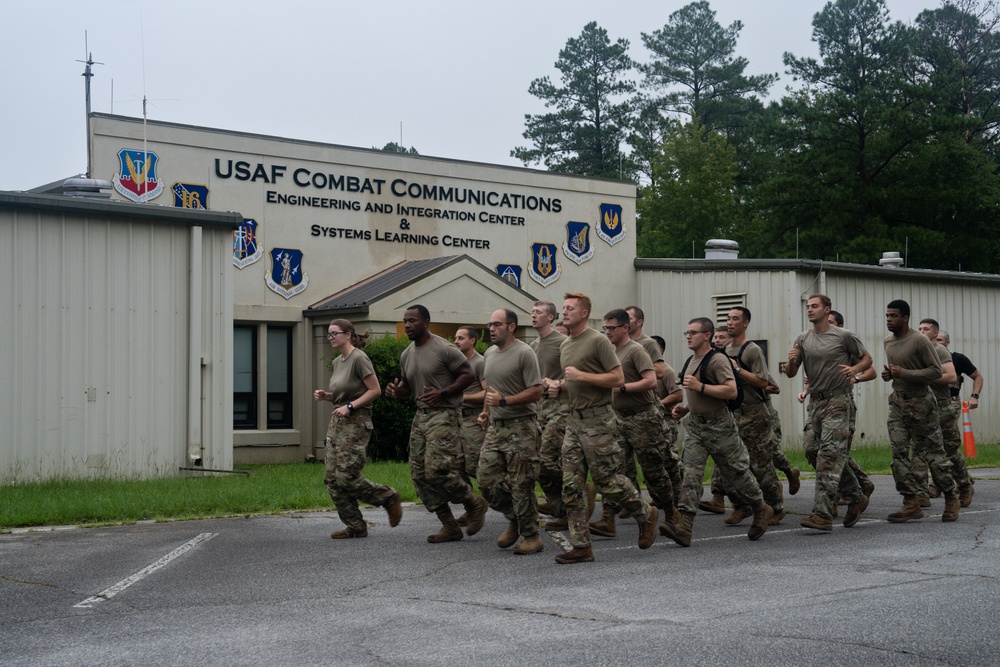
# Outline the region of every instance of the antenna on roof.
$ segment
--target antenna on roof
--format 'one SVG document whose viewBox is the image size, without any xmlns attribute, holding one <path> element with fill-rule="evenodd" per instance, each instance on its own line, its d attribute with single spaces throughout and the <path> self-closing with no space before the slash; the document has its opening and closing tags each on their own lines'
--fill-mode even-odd
<svg viewBox="0 0 1000 667">
<path fill-rule="evenodd" d="M 85 70 L 82 74 L 85 79 L 86 125 L 87 160 L 86 177 L 90 178 L 91 174 L 92 160 L 89 136 L 89 117 L 91 113 L 91 79 L 94 75 L 92 71 L 92 66 L 96 64 L 102 65 L 105 63 L 93 61 L 92 55 L 89 51 L 89 44 L 87 32 L 85 30 L 85 50 L 86 60 L 76 60 L 86 64 Z"/>
</svg>

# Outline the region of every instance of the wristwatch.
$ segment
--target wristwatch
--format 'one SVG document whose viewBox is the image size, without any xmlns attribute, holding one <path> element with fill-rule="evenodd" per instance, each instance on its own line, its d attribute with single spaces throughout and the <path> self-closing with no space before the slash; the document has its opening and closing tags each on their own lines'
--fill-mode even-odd
<svg viewBox="0 0 1000 667">
<path fill-rule="evenodd" d="M 506 397 L 501 396 L 498 402 L 499 407 L 506 407 L 507 404 Z"/>
<path fill-rule="evenodd" d="M 973 393 L 969 396 L 974 399 L 979 400 L 980 396 L 978 393 Z"/>
<path fill-rule="evenodd" d="M 349 402 L 346 406 L 351 414 L 352 413 L 353 413 L 355 409 L 352 402 Z"/>
<path fill-rule="evenodd" d="M 861 377 L 862 377 L 861 373 L 857 373 L 854 375 L 854 379 L 855 383 L 860 383 L 861 381 Z"/>
<path fill-rule="evenodd" d="M 620 393 L 626 393 L 627 391 L 626 386 L 624 383 L 620 388 Z"/>
<path fill-rule="evenodd" d="M 734 368 L 734 372 L 738 375 L 742 370 L 740 366 L 738 365 L 737 364 Z"/>
</svg>

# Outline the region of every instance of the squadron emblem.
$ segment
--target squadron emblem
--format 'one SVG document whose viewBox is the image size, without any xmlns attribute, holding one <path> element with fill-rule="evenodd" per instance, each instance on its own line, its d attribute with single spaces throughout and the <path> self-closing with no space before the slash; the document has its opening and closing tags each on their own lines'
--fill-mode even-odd
<svg viewBox="0 0 1000 667">
<path fill-rule="evenodd" d="M 560 278 L 561 268 L 556 261 L 557 248 L 555 244 L 549 243 L 534 243 L 531 247 L 531 261 L 528 268 L 529 276 L 545 288 Z"/>
<path fill-rule="evenodd" d="M 593 257 L 594 253 L 594 249 L 591 243 L 589 235 L 590 229 L 590 224 L 581 222 L 567 222 L 567 239 L 562 248 L 565 255 L 570 259 L 579 265 Z"/>
<path fill-rule="evenodd" d="M 612 246 L 625 238 L 626 230 L 622 218 L 622 207 L 619 205 L 605 203 L 600 205 L 600 220 L 597 230 L 597 235 L 602 239 Z"/>
</svg>

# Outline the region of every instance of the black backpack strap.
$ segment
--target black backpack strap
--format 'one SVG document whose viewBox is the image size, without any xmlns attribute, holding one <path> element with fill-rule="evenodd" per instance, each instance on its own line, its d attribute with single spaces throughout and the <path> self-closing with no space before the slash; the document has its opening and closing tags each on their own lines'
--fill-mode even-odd
<svg viewBox="0 0 1000 667">
<path fill-rule="evenodd" d="M 747 340 L 740 348 L 735 358 L 739 367 L 744 368 L 745 366 L 742 357 L 743 352 L 752 341 Z M 762 401 L 769 400 L 765 391 L 743 380 L 743 384 L 758 394 Z"/>
</svg>

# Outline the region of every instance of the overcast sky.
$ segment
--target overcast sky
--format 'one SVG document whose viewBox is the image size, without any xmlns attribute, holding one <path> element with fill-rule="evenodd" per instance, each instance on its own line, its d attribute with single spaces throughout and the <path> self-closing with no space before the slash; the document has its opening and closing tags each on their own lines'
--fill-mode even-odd
<svg viewBox="0 0 1000 667">
<path fill-rule="evenodd" d="M 27 189 L 86 171 L 84 78 L 85 32 L 95 61 L 91 103 L 94 111 L 141 117 L 143 95 L 147 96 L 149 119 L 368 148 L 399 140 L 426 155 L 512 165 L 511 148 L 523 144 L 524 114 L 544 112 L 544 106 L 527 92 L 531 79 L 548 74 L 558 83 L 554 62 L 568 38 L 579 36 L 585 24 L 595 19 L 612 37 L 629 39 L 633 59 L 649 61 L 640 34 L 662 28 L 672 12 L 688 3 L 678 0 L 638 2 L 519 0 L 486 3 L 469 1 L 274 2 L 198 0 L 80 2 L 38 0 L 5 4 L 0 34 L 3 92 L 0 115 L 0 190 Z M 711 0 L 720 24 L 743 21 L 737 53 L 749 59 L 749 73 L 783 73 L 782 52 L 803 56 L 817 54 L 811 39 L 811 18 L 825 3 L 812 0 Z M 892 19 L 910 22 L 924 8 L 940 6 L 938 0 L 888 0 Z M 771 93 L 779 98 L 788 81 L 784 79 Z"/>
</svg>

